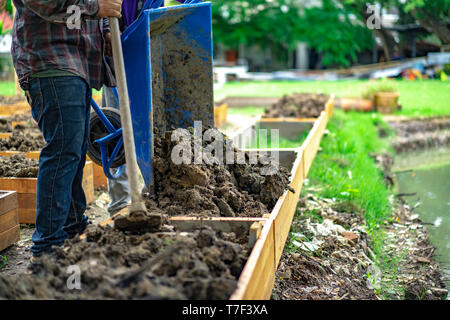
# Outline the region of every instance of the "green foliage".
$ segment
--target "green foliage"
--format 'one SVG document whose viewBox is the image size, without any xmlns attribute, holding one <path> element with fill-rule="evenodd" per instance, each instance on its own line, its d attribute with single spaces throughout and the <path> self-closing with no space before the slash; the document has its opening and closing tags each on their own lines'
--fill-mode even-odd
<svg viewBox="0 0 450 320">
<path fill-rule="evenodd" d="M 321 6 L 313 7 L 305 7 L 303 3 L 295 0 L 281 0 L 277 1 L 265 0 L 212 0 L 212 12 L 214 28 L 214 42 L 223 44 L 231 48 L 237 48 L 239 44 L 257 45 L 262 48 L 271 47 L 275 52 L 279 56 L 296 47 L 299 41 L 306 41 L 310 47 L 315 49 L 322 54 L 322 63 L 326 66 L 349 66 L 351 61 L 356 61 L 357 53 L 365 49 L 371 48 L 373 43 L 370 31 L 360 24 L 354 24 L 346 10 L 338 6 L 331 0 L 322 0 Z"/>
<path fill-rule="evenodd" d="M 1 268 L 5 266 L 6 266 L 7 262 L 7 257 L 5 256 L 0 256 L 0 268 Z"/>
<path fill-rule="evenodd" d="M 397 87 L 396 82 L 395 80 L 383 79 L 381 80 L 371 81 L 367 84 L 365 89 L 362 94 L 363 98 L 372 100 L 377 92 L 396 92 L 398 91 Z"/>
<path fill-rule="evenodd" d="M 342 66 L 347 67 L 357 60 L 357 53 L 363 50 L 372 48 L 373 44 L 373 39 L 369 30 L 363 25 L 353 22 L 350 18 L 350 12 L 342 8 L 337 7 L 333 1 L 329 0 L 322 0 L 322 7 L 312 7 L 305 10 L 305 22 L 302 26 L 302 35 L 309 45 L 322 53 L 323 57 L 322 62 L 324 66 Z"/>
</svg>

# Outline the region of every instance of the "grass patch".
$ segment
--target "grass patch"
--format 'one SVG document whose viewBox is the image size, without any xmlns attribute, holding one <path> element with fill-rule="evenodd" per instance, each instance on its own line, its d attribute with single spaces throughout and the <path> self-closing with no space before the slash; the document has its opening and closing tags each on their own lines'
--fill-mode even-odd
<svg viewBox="0 0 450 320">
<path fill-rule="evenodd" d="M 336 97 L 361 97 L 364 92 L 371 81 L 365 80 L 342 80 L 338 81 L 272 81 L 234 82 L 226 83 L 223 88 L 215 91 L 216 97 L 235 96 L 240 96 L 247 97 L 251 96 L 262 97 L 280 97 L 285 94 L 291 94 L 297 92 L 305 92 L 329 94 L 334 93 Z M 400 102 L 403 108 L 397 115 L 415 116 L 450 115 L 450 109 L 447 104 L 450 99 L 450 81 L 445 82 L 437 80 L 423 80 L 419 81 L 397 80 L 395 84 L 400 95 Z"/>
<path fill-rule="evenodd" d="M 393 192 L 384 185 L 382 174 L 369 154 L 384 151 L 391 151 L 387 141 L 378 138 L 378 127 L 382 121 L 378 115 L 372 114 L 347 113 L 337 110 L 328 125 L 329 134 L 322 139 L 321 145 L 322 151 L 318 153 L 308 174 L 309 184 L 314 186 L 314 194 L 326 198 L 333 198 L 343 206 L 342 210 L 361 210 L 368 225 L 368 232 L 372 241 L 372 249 L 376 257 L 376 263 L 383 273 L 394 279 L 399 257 L 389 256 L 384 249 L 384 235 L 383 224 L 391 219 L 392 208 L 389 199 Z M 387 283 L 380 290 L 384 297 L 389 297 L 394 287 L 394 283 Z"/>
</svg>

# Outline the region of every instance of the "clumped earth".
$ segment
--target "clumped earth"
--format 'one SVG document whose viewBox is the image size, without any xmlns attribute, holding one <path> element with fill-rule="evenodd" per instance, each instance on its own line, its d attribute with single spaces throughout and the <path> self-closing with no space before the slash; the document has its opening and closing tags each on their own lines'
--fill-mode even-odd
<svg viewBox="0 0 450 320">
<path fill-rule="evenodd" d="M 306 299 L 310 300 L 377 299 L 375 292 L 368 284 L 367 271 L 374 264 L 370 247 L 370 242 L 362 216 L 357 212 L 361 210 L 350 203 L 338 203 L 330 199 L 321 199 L 311 195 L 300 200 L 299 213 L 298 219 L 294 220 L 291 230 L 296 230 L 290 234 L 288 248 L 282 256 L 276 275 L 276 280 L 273 295 L 274 299 L 288 300 Z"/>
<path fill-rule="evenodd" d="M 13 104 L 18 102 L 22 102 L 26 101 L 25 97 L 21 95 L 11 96 L 6 96 L 0 95 L 0 105 L 8 105 Z"/>
<path fill-rule="evenodd" d="M 38 261 L 31 264 L 29 268 L 29 274 L 17 276 L 8 276 L 0 275 L 0 298 L 9 299 L 220 299 L 227 299 L 236 288 L 237 280 L 246 261 L 249 251 L 246 245 L 239 244 L 234 233 L 217 233 L 208 227 L 189 233 L 174 232 L 171 226 L 165 225 L 162 231 L 157 233 L 137 233 L 123 232 L 108 226 L 104 227 L 88 226 L 86 241 L 82 241 L 77 238 L 66 241 L 63 247 L 54 247 L 54 253 L 44 256 Z M 80 269 L 81 290 L 70 290 L 67 285 L 72 283 L 70 278 L 73 266 Z"/>
<path fill-rule="evenodd" d="M 38 160 L 30 158 L 26 158 L 24 154 L 21 153 L 10 156 L 0 156 L 0 177 L 13 177 L 24 178 L 37 177 L 38 171 Z"/>
<path fill-rule="evenodd" d="M 20 125 L 15 126 L 10 137 L 6 139 L 0 139 L 0 151 L 8 151 L 6 150 L 14 151 L 19 151 L 26 152 L 39 150 L 43 148 L 46 144 L 44 139 L 39 129 L 37 128 L 29 128 L 24 125 L 18 124 Z"/>
<path fill-rule="evenodd" d="M 10 121 L 9 123 L 8 119 L 2 118 L 0 118 L 0 132 L 10 132 L 12 131 L 12 127 Z"/>
<path fill-rule="evenodd" d="M 265 110 L 264 117 L 270 118 L 275 117 L 285 117 L 308 118 L 315 118 L 319 117 L 321 112 L 325 109 L 325 103 L 329 100 L 329 96 L 323 94 L 301 93 L 297 93 L 290 95 L 285 95 L 277 102 Z"/>
<path fill-rule="evenodd" d="M 389 124 L 396 132 L 396 137 L 392 144 L 393 148 L 397 153 L 401 153 L 432 148 L 450 146 L 450 117 L 434 117 L 436 118 L 422 119 L 416 119 L 410 120 L 389 122 Z"/>
<path fill-rule="evenodd" d="M 155 141 L 155 155 L 153 165 L 154 170 L 155 190 L 154 195 L 147 195 L 147 207 L 152 211 L 157 208 L 169 215 L 222 216 L 230 217 L 241 216 L 254 217 L 269 213 L 285 190 L 289 188 L 289 172 L 281 166 L 270 175 L 265 175 L 265 170 L 276 169 L 277 163 L 249 165 L 249 159 L 247 154 L 245 164 L 221 164 L 217 159 L 209 157 L 212 163 L 194 164 L 175 164 L 171 159 L 172 152 L 179 141 L 171 142 L 172 131 L 167 131 L 164 136 L 159 136 Z M 228 148 L 236 160 L 237 150 L 233 148 L 229 149 L 226 145 L 232 142 L 216 129 L 210 129 L 215 131 L 215 135 L 224 141 L 223 150 L 224 159 Z M 205 149 L 209 143 L 203 142 L 199 147 Z M 194 151 L 189 158 L 194 163 Z M 194 144 L 191 138 L 192 151 Z"/>
</svg>

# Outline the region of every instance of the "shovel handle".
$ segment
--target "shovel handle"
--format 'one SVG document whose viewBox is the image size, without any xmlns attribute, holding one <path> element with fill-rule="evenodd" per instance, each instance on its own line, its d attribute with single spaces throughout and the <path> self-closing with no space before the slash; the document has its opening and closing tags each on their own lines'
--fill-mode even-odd
<svg viewBox="0 0 450 320">
<path fill-rule="evenodd" d="M 139 184 L 139 172 L 136 157 L 135 146 L 131 115 L 126 77 L 120 34 L 119 23 L 118 18 L 114 17 L 110 17 L 111 41 L 116 80 L 118 91 L 122 132 L 128 176 L 128 180 L 130 191 L 131 201 L 130 212 L 137 211 L 145 211 L 145 206 L 141 199 L 140 192 L 138 188 Z"/>
</svg>

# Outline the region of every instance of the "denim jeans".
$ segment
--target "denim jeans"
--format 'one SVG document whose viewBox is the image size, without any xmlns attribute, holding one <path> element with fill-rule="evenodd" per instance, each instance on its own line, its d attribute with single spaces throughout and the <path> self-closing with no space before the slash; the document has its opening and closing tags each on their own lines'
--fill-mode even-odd
<svg viewBox="0 0 450 320">
<path fill-rule="evenodd" d="M 46 146 L 42 149 L 39 159 L 39 168 L 37 182 L 36 217 L 36 228 L 32 237 L 33 245 L 30 249 L 34 255 L 38 255 L 51 249 L 51 245 L 62 245 L 65 239 L 73 237 L 78 233 L 82 232 L 89 223 L 84 213 L 86 209 L 86 198 L 82 187 L 83 169 L 85 164 L 88 142 L 91 90 L 87 84 L 82 78 L 75 76 L 61 76 L 57 77 L 35 78 L 30 79 L 27 95 L 28 101 L 31 106 L 33 119 L 37 122 L 46 142 Z"/>
<path fill-rule="evenodd" d="M 108 211 L 111 216 L 118 212 L 122 209 L 126 207 L 131 200 L 129 192 L 128 178 L 126 164 L 121 176 L 116 179 L 108 179 L 108 192 L 111 200 L 108 206 Z M 109 107 L 119 109 L 119 104 L 115 96 L 114 96 L 112 87 L 104 85 L 102 91 L 102 107 Z M 119 169 L 109 169 L 114 173 Z"/>
</svg>

